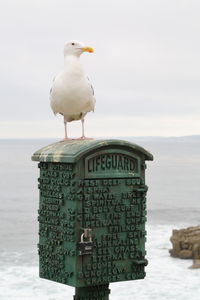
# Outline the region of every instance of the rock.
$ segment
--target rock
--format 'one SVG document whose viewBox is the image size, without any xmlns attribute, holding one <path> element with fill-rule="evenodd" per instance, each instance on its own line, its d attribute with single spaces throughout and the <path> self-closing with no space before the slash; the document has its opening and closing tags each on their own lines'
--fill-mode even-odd
<svg viewBox="0 0 200 300">
<path fill-rule="evenodd" d="M 196 226 L 194 227 L 190 227 L 185 229 L 175 230 L 172 231 L 172 235 L 170 239 L 171 242 L 173 246 L 173 248 L 169 250 L 169 254 L 170 253 L 172 257 L 177 257 L 183 259 L 193 259 L 193 265 L 189 268 L 200 268 L 200 226 Z"/>
<path fill-rule="evenodd" d="M 193 265 L 188 268 L 193 269 L 200 268 L 200 259 L 194 259 L 193 261 Z"/>
</svg>

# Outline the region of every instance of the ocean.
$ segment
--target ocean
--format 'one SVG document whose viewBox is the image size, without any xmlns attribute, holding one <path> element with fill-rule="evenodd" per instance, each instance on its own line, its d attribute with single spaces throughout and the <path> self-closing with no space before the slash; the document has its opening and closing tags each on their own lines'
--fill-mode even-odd
<svg viewBox="0 0 200 300">
<path fill-rule="evenodd" d="M 147 226 L 147 258 L 149 263 L 146 269 L 147 277 L 143 280 L 116 283 L 110 284 L 111 291 L 110 300 L 116 300 L 130 299 L 137 300 L 167 300 L 171 299 L 180 300 L 197 300 L 200 293 L 200 269 L 192 270 L 188 268 L 192 264 L 192 260 L 183 260 L 171 258 L 168 251 L 171 247 L 170 238 L 172 230 L 200 224 L 200 136 L 172 138 L 122 138 L 140 145 L 150 151 L 154 156 L 154 162 L 147 162 L 146 181 L 149 188 L 147 198 L 148 215 Z M 39 278 L 38 271 L 38 257 L 37 253 L 38 231 L 37 215 L 38 201 L 37 179 L 39 174 L 37 163 L 31 161 L 31 156 L 37 149 L 56 141 L 43 139 L 39 140 L 0 140 L 1 155 L 0 160 L 0 197 L 1 201 L 0 210 L 0 240 L 1 244 L 0 257 L 0 300 L 28 299 L 33 300 L 58 300 L 71 299 L 74 294 L 74 289 L 64 285 Z"/>
</svg>

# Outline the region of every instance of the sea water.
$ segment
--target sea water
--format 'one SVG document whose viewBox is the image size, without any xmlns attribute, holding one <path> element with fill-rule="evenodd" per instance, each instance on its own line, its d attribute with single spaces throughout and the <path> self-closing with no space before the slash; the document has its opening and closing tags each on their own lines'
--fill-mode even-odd
<svg viewBox="0 0 200 300">
<path fill-rule="evenodd" d="M 141 139 L 135 138 L 125 138 L 146 148 L 154 155 L 154 162 L 147 162 L 146 182 L 149 187 L 148 196 L 147 247 L 147 257 L 149 264 L 146 268 L 147 277 L 143 280 L 114 283 L 110 285 L 111 291 L 110 300 L 117 300 L 130 299 L 137 300 L 167 300 L 171 299 L 180 300 L 195 300 L 199 298 L 200 292 L 200 269 L 192 270 L 187 268 L 192 264 L 192 260 L 183 260 L 171 258 L 168 251 L 171 247 L 170 238 L 172 230 L 200 224 L 200 210 L 199 206 L 200 184 L 200 137 L 188 138 L 145 138 Z M 0 300 L 26 299 L 35 300 L 41 299 L 46 300 L 70 300 L 74 294 L 74 289 L 64 285 L 39 278 L 38 271 L 38 257 L 37 253 L 38 231 L 37 217 L 38 201 L 37 179 L 39 174 L 37 164 L 31 161 L 32 152 L 56 140 L 0 140 L 1 153 L 0 158 L 0 236 Z"/>
</svg>

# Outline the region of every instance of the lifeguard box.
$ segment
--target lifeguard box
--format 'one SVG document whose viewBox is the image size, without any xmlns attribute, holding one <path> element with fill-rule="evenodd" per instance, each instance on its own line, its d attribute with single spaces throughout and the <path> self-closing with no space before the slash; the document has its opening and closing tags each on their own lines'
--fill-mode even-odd
<svg viewBox="0 0 200 300">
<path fill-rule="evenodd" d="M 145 248 L 146 197 L 147 187 L 145 183 L 145 160 L 153 160 L 153 156 L 140 146 L 121 140 L 69 140 L 71 141 L 60 142 L 50 145 L 34 153 L 32 159 L 39 162 L 40 173 L 39 182 L 40 197 L 39 212 L 39 257 L 40 277 L 79 288 L 98 286 L 108 286 L 109 283 L 114 282 L 141 279 L 145 278 L 145 268 L 147 264 Z M 77 296 L 73 299 L 87 299 Z M 91 299 L 96 299 L 94 295 Z"/>
</svg>

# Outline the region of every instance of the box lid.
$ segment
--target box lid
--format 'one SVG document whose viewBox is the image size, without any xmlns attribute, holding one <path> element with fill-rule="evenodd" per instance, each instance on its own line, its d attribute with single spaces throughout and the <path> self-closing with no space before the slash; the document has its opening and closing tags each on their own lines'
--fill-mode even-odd
<svg viewBox="0 0 200 300">
<path fill-rule="evenodd" d="M 68 140 L 55 143 L 51 144 L 40 149 L 33 154 L 32 159 L 33 161 L 50 162 L 64 162 L 73 163 L 80 159 L 83 156 L 92 151 L 96 149 L 100 150 L 102 147 L 102 150 L 110 147 L 115 148 L 122 148 L 128 151 L 133 152 L 133 151 L 144 155 L 145 160 L 153 160 L 153 155 L 149 152 L 143 148 L 136 144 L 127 141 L 115 139 L 107 139 L 109 140 L 103 139 L 105 140 Z"/>
</svg>

